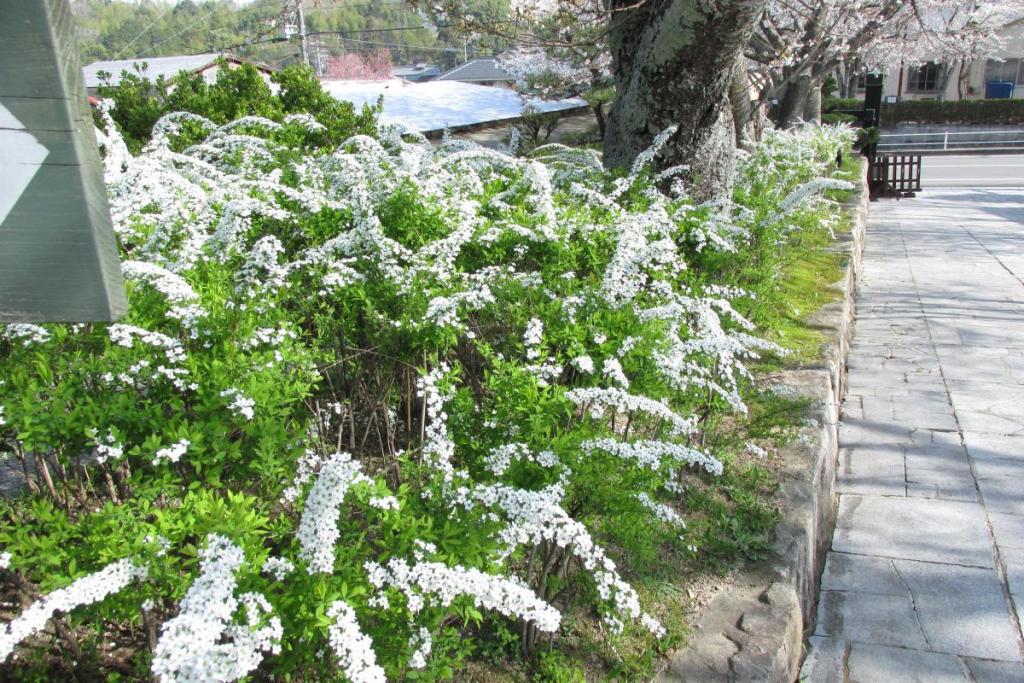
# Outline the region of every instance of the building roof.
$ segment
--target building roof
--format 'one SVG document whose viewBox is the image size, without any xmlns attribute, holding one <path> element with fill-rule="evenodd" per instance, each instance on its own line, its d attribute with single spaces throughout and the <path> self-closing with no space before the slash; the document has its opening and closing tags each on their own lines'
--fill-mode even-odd
<svg viewBox="0 0 1024 683">
<path fill-rule="evenodd" d="M 513 76 L 499 65 L 497 58 L 490 57 L 486 58 L 476 58 L 456 67 L 437 77 L 437 80 L 471 82 L 514 81 Z"/>
<path fill-rule="evenodd" d="M 434 78 L 442 72 L 439 66 L 431 64 L 416 64 L 414 65 L 398 65 L 393 67 L 392 71 L 394 76 L 408 80 L 420 81 Z"/>
<path fill-rule="evenodd" d="M 221 57 L 237 63 L 252 63 L 260 69 L 268 72 L 274 70 L 267 66 L 242 59 L 226 53 L 203 53 L 205 54 L 155 57 L 142 57 L 125 60 L 113 60 L 93 62 L 83 68 L 84 79 L 87 88 L 95 88 L 102 84 L 99 73 L 103 72 L 111 74 L 109 81 L 110 85 L 119 85 L 123 71 L 134 72 L 137 66 L 147 65 L 144 74 L 153 81 L 162 76 L 169 79 L 182 71 L 194 73 L 201 71 L 213 65 Z"/>
<path fill-rule="evenodd" d="M 320 82 L 325 91 L 338 99 L 349 101 L 360 108 L 363 104 L 375 104 L 379 96 L 383 96 L 383 110 L 379 120 L 385 124 L 403 124 L 411 131 L 426 132 L 460 128 L 485 123 L 512 120 L 522 117 L 523 107 L 529 102 L 515 91 L 454 81 L 433 80 L 425 83 L 413 83 L 395 78 L 381 81 L 359 81 L 325 80 Z M 543 111 L 556 111 L 586 107 L 586 102 L 578 98 L 564 100 L 529 103 Z"/>
</svg>

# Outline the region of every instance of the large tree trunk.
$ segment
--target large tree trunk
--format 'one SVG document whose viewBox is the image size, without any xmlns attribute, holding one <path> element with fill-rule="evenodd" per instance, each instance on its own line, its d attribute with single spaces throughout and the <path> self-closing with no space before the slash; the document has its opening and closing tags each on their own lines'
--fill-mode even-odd
<svg viewBox="0 0 1024 683">
<path fill-rule="evenodd" d="M 686 176 L 694 199 L 703 200 L 724 196 L 729 192 L 734 162 L 735 138 L 728 90 L 739 58 L 763 10 L 766 0 L 648 0 L 640 4 L 633 0 L 609 0 L 612 13 L 609 35 L 616 89 L 616 96 L 608 116 L 604 150 L 605 167 L 629 167 L 638 154 L 650 146 L 655 135 L 672 126 L 677 126 L 655 163 L 661 168 L 682 164 L 690 166 Z"/>
<path fill-rule="evenodd" d="M 804 121 L 819 123 L 821 122 L 821 115 L 822 101 L 821 90 L 823 85 L 822 81 L 812 79 L 809 90 L 805 99 L 804 104 L 802 117 Z"/>
<path fill-rule="evenodd" d="M 790 128 L 798 122 L 804 115 L 806 104 L 812 90 L 812 78 L 810 72 L 799 74 L 793 77 L 785 89 L 779 104 L 776 116 L 777 125 L 781 128 L 786 129 Z"/>
<path fill-rule="evenodd" d="M 753 135 L 753 127 L 752 123 L 753 109 L 750 96 L 750 82 L 746 65 L 743 60 L 739 60 L 729 87 L 729 98 L 732 111 L 736 146 L 744 149 L 751 143 Z"/>
</svg>

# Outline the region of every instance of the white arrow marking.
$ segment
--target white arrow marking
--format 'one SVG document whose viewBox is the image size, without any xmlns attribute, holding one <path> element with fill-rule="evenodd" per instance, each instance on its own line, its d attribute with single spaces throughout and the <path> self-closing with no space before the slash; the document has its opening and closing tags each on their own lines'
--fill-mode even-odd
<svg viewBox="0 0 1024 683">
<path fill-rule="evenodd" d="M 44 146 L 30 133 L 26 131 L 24 125 L 0 103 L 0 227 L 39 169 L 41 164 L 49 154 L 49 150 Z"/>
</svg>

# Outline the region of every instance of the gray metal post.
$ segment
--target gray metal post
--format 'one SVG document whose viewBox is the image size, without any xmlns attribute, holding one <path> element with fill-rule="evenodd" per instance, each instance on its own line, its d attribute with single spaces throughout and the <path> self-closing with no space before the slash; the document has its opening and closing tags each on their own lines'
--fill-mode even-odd
<svg viewBox="0 0 1024 683">
<path fill-rule="evenodd" d="M 304 16 L 303 0 L 296 0 L 297 12 L 299 26 L 300 50 L 303 63 L 307 66 L 310 66 L 309 54 Z"/>
<path fill-rule="evenodd" d="M 0 0 L 0 57 L 4 66 L 0 71 L 0 322 L 113 321 L 125 313 L 127 306 L 94 127 L 78 56 L 75 20 L 67 0 Z"/>
</svg>

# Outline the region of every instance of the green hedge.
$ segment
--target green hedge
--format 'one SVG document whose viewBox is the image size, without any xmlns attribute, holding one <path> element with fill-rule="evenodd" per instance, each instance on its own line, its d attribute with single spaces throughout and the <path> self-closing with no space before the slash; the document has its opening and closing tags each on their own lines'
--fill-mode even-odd
<svg viewBox="0 0 1024 683">
<path fill-rule="evenodd" d="M 823 124 L 831 124 L 854 123 L 860 120 L 857 116 L 850 114 L 829 112 L 823 114 L 821 118 Z"/>
<path fill-rule="evenodd" d="M 839 110 L 862 109 L 864 102 L 863 97 L 855 98 L 828 97 L 822 101 L 822 111 L 826 113 Z"/>
<path fill-rule="evenodd" d="M 1001 124 L 1024 124 L 1024 100 L 995 99 L 985 100 L 939 101 L 904 101 L 894 105 L 884 105 L 882 111 L 882 126 L 888 126 L 904 122 L 961 124 L 968 123 Z"/>
</svg>

